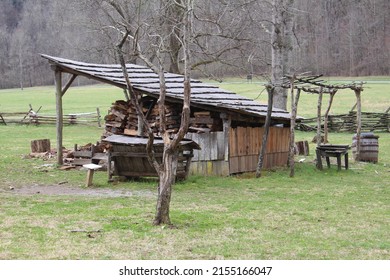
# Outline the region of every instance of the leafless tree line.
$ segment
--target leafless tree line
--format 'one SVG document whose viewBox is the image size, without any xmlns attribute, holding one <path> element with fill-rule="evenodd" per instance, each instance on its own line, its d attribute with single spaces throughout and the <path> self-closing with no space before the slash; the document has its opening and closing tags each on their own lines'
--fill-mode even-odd
<svg viewBox="0 0 390 280">
<path fill-rule="evenodd" d="M 210 0 L 208 1 L 195 1 L 193 30 L 194 38 L 191 53 L 193 76 L 208 76 L 219 80 L 225 76 L 253 74 L 255 76 L 271 72 L 274 46 L 281 43 L 285 49 L 291 49 L 289 57 L 280 57 L 282 61 L 289 61 L 288 68 L 282 71 L 310 71 L 327 75 L 344 75 L 348 76 L 371 75 L 390 75 L 390 2 L 386 0 L 319 0 Z M 180 8 L 164 9 L 164 14 L 160 13 L 169 0 L 130 1 L 76 0 L 2 0 L 0 6 L 0 88 L 23 87 L 48 84 L 54 82 L 52 72 L 38 54 L 42 53 L 99 63 L 119 62 L 113 45 L 118 39 L 118 14 L 107 3 L 112 2 L 121 6 L 123 15 L 132 23 L 134 28 L 132 36 L 137 36 L 139 43 L 150 62 L 156 60 L 155 50 L 159 40 L 157 35 L 171 37 L 161 52 L 167 71 L 183 73 L 183 51 L 178 40 L 182 35 L 179 30 L 168 33 L 176 23 L 174 18 L 180 18 Z M 138 48 L 127 41 L 124 47 L 127 62 L 143 63 L 136 54 Z M 275 17 L 277 10 L 282 14 L 281 23 L 286 25 L 286 30 L 279 34 L 280 38 L 275 38 Z"/>
</svg>

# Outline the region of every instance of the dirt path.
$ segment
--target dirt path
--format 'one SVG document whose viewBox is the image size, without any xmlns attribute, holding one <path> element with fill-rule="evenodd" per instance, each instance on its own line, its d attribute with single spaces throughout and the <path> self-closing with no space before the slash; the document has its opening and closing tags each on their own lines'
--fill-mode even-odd
<svg viewBox="0 0 390 280">
<path fill-rule="evenodd" d="M 108 197 L 120 197 L 143 196 L 149 196 L 153 197 L 155 194 L 148 190 L 142 191 L 132 191 L 124 189 L 97 188 L 84 188 L 72 187 L 64 185 L 45 186 L 37 185 L 28 186 L 18 187 L 14 189 L 10 189 L 6 190 L 2 189 L 1 192 L 5 193 L 23 195 L 58 195 L 85 196 Z"/>
</svg>

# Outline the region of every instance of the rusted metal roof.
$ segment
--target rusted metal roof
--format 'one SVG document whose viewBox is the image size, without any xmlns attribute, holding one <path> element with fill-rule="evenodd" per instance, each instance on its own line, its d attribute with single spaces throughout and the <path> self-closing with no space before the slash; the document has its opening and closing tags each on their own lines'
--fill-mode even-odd
<svg viewBox="0 0 390 280">
<path fill-rule="evenodd" d="M 191 79 L 191 106 L 198 107 L 210 107 L 217 111 L 228 111 L 256 117 L 265 117 L 267 113 L 267 106 L 258 102 L 212 85 L 204 83 L 198 80 Z M 120 64 L 97 64 L 81 62 L 42 54 L 42 57 L 48 59 L 51 64 L 57 66 L 64 72 L 79 75 L 123 88 L 127 88 Z M 158 98 L 160 86 L 158 75 L 148 67 L 132 64 L 126 64 L 130 80 L 135 90 L 141 91 L 145 94 L 153 97 Z M 165 75 L 167 92 L 166 95 L 167 100 L 174 101 L 183 101 L 183 85 L 184 77 L 178 74 L 166 73 Z M 272 115 L 272 119 L 290 120 L 290 116 L 289 112 L 279 109 L 273 108 Z"/>
</svg>

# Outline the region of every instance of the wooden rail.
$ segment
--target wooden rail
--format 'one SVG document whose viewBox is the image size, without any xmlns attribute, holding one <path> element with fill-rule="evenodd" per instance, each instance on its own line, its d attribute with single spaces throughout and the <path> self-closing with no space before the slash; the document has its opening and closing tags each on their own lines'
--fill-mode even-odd
<svg viewBox="0 0 390 280">
<path fill-rule="evenodd" d="M 49 124 L 56 124 L 56 116 L 46 115 L 36 113 L 31 109 L 26 112 L 0 112 L 0 123 L 5 125 L 13 123 L 20 124 L 32 124 L 36 125 Z M 96 124 L 101 128 L 101 117 L 99 108 L 97 108 L 96 112 L 83 113 L 69 114 L 64 115 L 63 118 L 64 124 L 71 125 L 83 124 L 85 125 Z"/>
<path fill-rule="evenodd" d="M 385 113 L 363 112 L 361 113 L 362 131 L 383 131 L 390 132 L 390 118 L 389 109 Z M 334 132 L 356 132 L 357 125 L 356 118 L 356 112 L 352 111 L 347 114 L 333 115 L 329 115 L 328 123 L 328 127 L 329 131 Z M 296 129 L 303 131 L 315 131 L 317 128 L 317 118 L 309 118 L 301 120 L 296 126 Z"/>
</svg>

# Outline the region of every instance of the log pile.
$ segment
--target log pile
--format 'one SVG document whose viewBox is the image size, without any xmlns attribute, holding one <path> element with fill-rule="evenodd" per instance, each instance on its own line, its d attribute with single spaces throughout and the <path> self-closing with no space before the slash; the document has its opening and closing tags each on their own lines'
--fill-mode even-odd
<svg viewBox="0 0 390 280">
<path fill-rule="evenodd" d="M 133 136 L 138 135 L 138 119 L 135 107 L 134 107 L 130 101 L 119 100 L 113 103 L 105 119 L 106 123 L 103 137 L 107 137 L 114 134 L 123 134 Z M 222 121 L 218 115 L 214 115 L 208 111 L 191 112 L 190 124 L 188 132 L 200 133 L 204 133 L 212 131 L 222 131 L 223 129 Z M 180 127 L 182 110 L 181 105 L 170 103 L 165 104 L 166 128 L 167 132 L 172 134 L 177 133 Z M 143 100 L 143 105 L 142 110 L 147 119 L 147 120 L 155 135 L 159 137 L 159 109 L 157 103 L 150 100 Z"/>
<path fill-rule="evenodd" d="M 108 115 L 105 116 L 105 132 L 103 136 L 105 137 L 109 136 L 113 134 L 119 134 L 123 133 L 125 128 L 126 128 L 128 116 L 129 107 L 129 102 L 123 101 L 124 100 L 119 100 L 112 104 L 112 105 L 109 111 Z"/>
<path fill-rule="evenodd" d="M 136 109 L 134 105 L 130 102 L 127 103 L 128 107 L 127 112 L 126 111 L 127 117 L 127 121 L 125 127 L 125 129 L 123 133 L 127 135 L 131 135 L 133 136 L 137 135 L 138 127 L 138 119 Z M 144 108 L 142 108 L 144 114 L 146 113 L 146 109 Z M 119 133 L 114 133 L 117 134 Z"/>
<path fill-rule="evenodd" d="M 189 132 L 206 133 L 206 132 L 217 131 L 221 131 L 223 130 L 223 126 L 222 121 L 218 116 L 214 116 L 208 111 L 198 111 L 200 112 L 195 112 L 193 113 L 194 117 L 190 119 L 190 123 Z"/>
<path fill-rule="evenodd" d="M 181 117 L 181 106 L 175 106 L 171 104 L 166 104 L 165 107 L 166 124 L 166 128 L 168 133 L 177 133 L 180 127 Z M 152 109 L 150 115 L 148 119 L 148 121 L 153 131 L 156 135 L 158 135 L 159 129 L 159 121 L 160 119 L 158 105 L 155 105 Z"/>
</svg>

